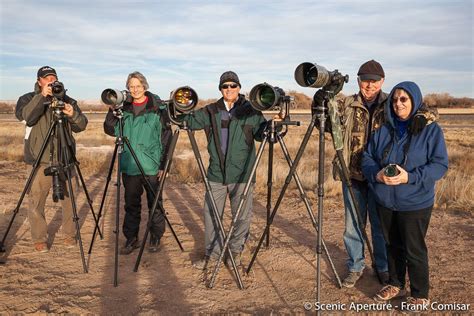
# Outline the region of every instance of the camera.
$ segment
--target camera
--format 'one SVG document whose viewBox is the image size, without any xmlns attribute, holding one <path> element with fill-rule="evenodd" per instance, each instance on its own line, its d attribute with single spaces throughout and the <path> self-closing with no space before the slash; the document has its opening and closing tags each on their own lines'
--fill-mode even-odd
<svg viewBox="0 0 474 316">
<path fill-rule="evenodd" d="M 385 176 L 389 177 L 393 177 L 399 175 L 400 173 L 400 171 L 398 169 L 396 164 L 390 164 L 385 167 L 383 172 Z"/>
<path fill-rule="evenodd" d="M 58 202 L 60 200 L 64 200 L 64 188 L 62 184 L 65 180 L 65 176 L 63 170 L 58 166 L 54 165 L 47 168 L 45 168 L 44 173 L 45 176 L 52 176 L 52 183 L 53 191 L 52 195 L 53 199 L 54 202 Z"/>
<path fill-rule="evenodd" d="M 52 89 L 52 93 L 53 97 L 59 100 L 63 100 L 66 90 L 63 83 L 59 81 L 55 81 L 49 84 L 49 85 Z"/>
<path fill-rule="evenodd" d="M 348 75 L 343 75 L 337 70 L 329 71 L 324 67 L 315 63 L 305 62 L 299 65 L 295 70 L 295 79 L 298 84 L 303 87 L 310 87 L 317 88 L 324 87 L 327 91 L 331 87 L 340 87 L 339 90 L 342 89 L 342 85 L 346 82 L 347 83 L 349 79 Z"/>
<path fill-rule="evenodd" d="M 129 91 L 125 90 L 110 89 L 110 88 L 104 90 L 101 95 L 102 100 L 106 105 L 113 106 L 115 110 L 121 109 L 123 106 L 123 102 L 132 102 L 132 97 Z"/>
<path fill-rule="evenodd" d="M 249 100 L 253 108 L 258 111 L 262 111 L 271 110 L 277 108 L 281 108 L 281 105 L 293 101 L 293 97 L 289 96 L 286 96 L 284 90 L 278 87 L 274 86 L 267 83 L 262 83 L 257 85 L 252 88 L 249 94 Z"/>
</svg>

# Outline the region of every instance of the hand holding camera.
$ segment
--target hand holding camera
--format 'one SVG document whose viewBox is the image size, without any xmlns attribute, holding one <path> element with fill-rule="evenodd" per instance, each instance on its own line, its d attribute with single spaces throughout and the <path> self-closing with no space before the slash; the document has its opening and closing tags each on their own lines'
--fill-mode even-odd
<svg viewBox="0 0 474 316">
<path fill-rule="evenodd" d="M 378 181 L 387 185 L 397 185 L 404 184 L 408 183 L 408 172 L 398 165 L 394 164 L 390 164 L 385 167 L 379 171 L 376 177 L 377 181 Z"/>
</svg>

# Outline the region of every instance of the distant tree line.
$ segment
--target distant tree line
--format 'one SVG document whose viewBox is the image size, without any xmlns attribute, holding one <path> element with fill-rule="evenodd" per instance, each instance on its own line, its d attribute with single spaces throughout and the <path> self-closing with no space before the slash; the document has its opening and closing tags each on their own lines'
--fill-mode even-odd
<svg viewBox="0 0 474 316">
<path fill-rule="evenodd" d="M 474 108 L 474 98 L 463 97 L 461 98 L 454 97 L 447 93 L 432 93 L 424 96 L 424 101 L 427 105 L 442 108 Z M 291 90 L 286 93 L 293 97 L 294 101 L 290 105 L 292 109 L 310 109 L 312 100 L 312 98 L 305 94 Z M 78 101 L 79 106 L 83 112 L 106 112 L 109 108 L 99 101 L 95 102 L 87 101 Z M 10 101 L 11 102 L 0 101 L 0 113 L 14 113 L 15 103 Z M 199 108 L 217 100 L 218 99 L 200 99 L 197 108 Z M 339 93 L 336 98 L 344 98 L 345 94 Z"/>
</svg>

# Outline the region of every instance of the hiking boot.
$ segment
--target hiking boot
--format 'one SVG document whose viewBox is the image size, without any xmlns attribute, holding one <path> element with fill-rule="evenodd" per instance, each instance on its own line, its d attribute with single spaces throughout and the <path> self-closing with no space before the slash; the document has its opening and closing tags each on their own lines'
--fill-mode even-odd
<svg viewBox="0 0 474 316">
<path fill-rule="evenodd" d="M 67 248 L 71 248 L 75 247 L 76 243 L 76 241 L 75 237 L 65 237 L 63 241 L 63 245 Z"/>
<path fill-rule="evenodd" d="M 139 242 L 137 237 L 133 237 L 133 238 L 127 240 L 125 244 L 120 250 L 120 254 L 125 255 L 127 255 L 134 251 L 134 249 L 140 248 L 139 247 Z"/>
<path fill-rule="evenodd" d="M 153 234 L 150 236 L 150 240 L 148 250 L 150 253 L 154 253 L 159 251 L 160 245 L 160 239 L 153 235 Z"/>
<path fill-rule="evenodd" d="M 232 256 L 234 259 L 236 267 L 238 268 L 242 265 L 241 260 L 241 254 L 239 253 L 232 253 Z M 233 269 L 232 262 L 230 256 L 227 255 L 226 258 L 227 256 L 225 263 L 228 268 Z"/>
<path fill-rule="evenodd" d="M 389 272 L 387 271 L 383 272 L 379 272 L 380 277 L 382 282 L 382 284 L 387 285 L 389 281 Z"/>
<path fill-rule="evenodd" d="M 48 252 L 49 250 L 46 242 L 41 242 L 39 243 L 35 243 L 34 246 L 34 250 L 35 252 L 44 253 Z"/>
<path fill-rule="evenodd" d="M 407 305 L 412 305 L 414 306 L 413 310 L 411 307 L 410 310 L 419 311 L 424 311 L 428 310 L 428 307 L 430 303 L 430 300 L 426 298 L 417 298 L 409 296 L 406 300 Z"/>
<path fill-rule="evenodd" d="M 218 259 L 218 257 L 212 256 L 208 256 L 206 255 L 205 257 L 193 263 L 193 267 L 200 270 L 205 270 L 209 267 L 213 267 Z"/>
<path fill-rule="evenodd" d="M 356 272 L 350 271 L 349 273 L 343 281 L 342 284 L 343 287 L 351 288 L 355 286 L 356 282 L 360 279 L 362 275 L 362 271 L 360 272 Z"/>
<path fill-rule="evenodd" d="M 380 302 L 384 302 L 396 297 L 400 294 L 401 294 L 402 290 L 398 287 L 391 285 L 385 285 L 373 298 L 374 300 Z"/>
</svg>

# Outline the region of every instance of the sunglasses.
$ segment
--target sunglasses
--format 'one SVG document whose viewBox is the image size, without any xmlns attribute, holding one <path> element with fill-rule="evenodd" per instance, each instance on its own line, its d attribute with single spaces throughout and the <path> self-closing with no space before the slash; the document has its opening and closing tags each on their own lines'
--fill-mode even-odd
<svg viewBox="0 0 474 316">
<path fill-rule="evenodd" d="M 238 85 L 236 84 L 224 84 L 220 87 L 223 89 L 227 89 L 229 88 L 234 89 L 238 87 Z"/>
<path fill-rule="evenodd" d="M 406 103 L 409 99 L 408 97 L 402 96 L 403 97 L 396 98 L 392 98 L 392 101 L 395 105 L 398 101 L 399 99 L 401 103 Z"/>
</svg>

